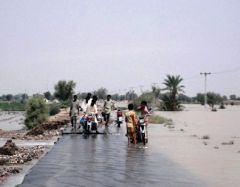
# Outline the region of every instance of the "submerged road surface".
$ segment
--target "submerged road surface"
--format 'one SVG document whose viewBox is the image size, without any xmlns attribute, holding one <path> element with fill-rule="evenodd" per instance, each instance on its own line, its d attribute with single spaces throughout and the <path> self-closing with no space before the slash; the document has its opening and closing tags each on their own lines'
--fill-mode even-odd
<svg viewBox="0 0 240 187">
<path fill-rule="evenodd" d="M 150 141 L 147 148 L 140 145 L 135 146 L 133 145 L 128 146 L 123 126 L 119 129 L 115 126 L 109 127 L 109 131 L 112 134 L 100 135 L 92 135 L 86 136 L 77 134 L 69 135 L 64 135 L 48 154 L 35 165 L 19 187 L 63 187 L 104 186 L 108 187 L 117 186 L 145 186 L 178 187 L 187 187 L 206 186 L 204 183 L 187 171 L 185 170 L 162 154 L 158 146 L 157 136 L 159 132 L 157 125 L 151 125 L 149 129 Z"/>
</svg>

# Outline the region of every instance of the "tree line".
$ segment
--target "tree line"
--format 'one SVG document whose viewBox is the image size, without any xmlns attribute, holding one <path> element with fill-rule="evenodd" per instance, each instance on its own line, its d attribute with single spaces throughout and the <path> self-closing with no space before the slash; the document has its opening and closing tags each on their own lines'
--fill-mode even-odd
<svg viewBox="0 0 240 187">
<path fill-rule="evenodd" d="M 180 75 L 167 75 L 163 82 L 164 87 L 152 86 L 151 90 L 143 92 L 139 96 L 133 89 L 125 93 L 126 94 L 113 93 L 111 98 L 117 101 L 121 101 L 126 100 L 134 102 L 136 105 L 140 103 L 141 100 L 146 100 L 149 104 L 157 107 L 161 110 L 165 110 L 172 111 L 181 110 L 181 104 L 188 103 L 197 103 L 204 104 L 204 94 L 198 92 L 196 96 L 192 97 L 185 95 L 184 90 L 184 85 L 182 85 L 183 80 Z M 83 99 L 87 96 L 87 92 L 81 92 L 77 93 L 75 92 L 76 84 L 73 80 L 68 81 L 64 80 L 60 80 L 55 84 L 54 88 L 54 92 L 47 91 L 42 94 L 34 94 L 30 97 L 41 97 L 50 101 L 53 101 L 57 99 L 60 103 L 59 107 L 68 107 L 70 103 L 73 94 L 77 94 L 79 99 Z M 27 100 L 29 100 L 30 96 L 24 93 L 25 94 L 15 94 L 17 95 L 8 94 L 0 96 L 0 110 L 3 105 L 2 109 L 8 108 L 14 110 L 14 106 L 18 103 L 22 103 L 22 106 L 26 104 Z M 221 96 L 220 94 L 212 92 L 207 92 L 207 98 L 208 104 L 213 107 L 214 105 L 219 104 L 228 99 L 233 100 L 240 100 L 240 98 L 234 94 L 230 95 L 230 97 L 225 96 Z M 108 93 L 107 89 L 102 87 L 92 92 L 92 94 L 97 95 L 99 99 L 105 99 Z M 11 106 L 12 101 L 15 103 Z M 52 107 L 57 111 L 56 107 Z M 7 104 L 3 102 L 9 102 Z M 23 109 L 24 107 L 20 107 Z"/>
<path fill-rule="evenodd" d="M 26 113 L 25 125 L 29 128 L 33 128 L 39 124 L 43 123 L 49 115 L 53 115 L 59 112 L 60 108 L 69 107 L 73 94 L 77 94 L 79 99 L 83 99 L 87 96 L 87 92 L 81 92 L 77 93 L 75 92 L 76 84 L 73 80 L 68 81 L 64 80 L 60 80 L 55 84 L 53 93 L 47 91 L 42 94 L 33 94 L 31 97 L 26 94 L 19 94 L 15 95 L 9 94 L 0 96 L 0 109 L 1 109 L 2 104 L 7 105 L 10 109 L 14 110 L 13 106 L 16 106 L 16 103 L 21 103 Z M 204 94 L 199 93 L 194 97 L 190 97 L 184 94 L 184 90 L 185 86 L 182 84 L 183 80 L 180 75 L 167 75 L 163 82 L 164 87 L 152 86 L 151 90 L 143 92 L 139 95 L 133 90 L 128 91 L 127 93 L 123 94 L 116 93 L 112 94 L 112 99 L 119 101 L 127 100 L 133 103 L 137 106 L 144 100 L 151 106 L 156 108 L 160 110 L 175 111 L 182 110 L 182 103 L 197 103 L 204 104 Z M 207 100 L 209 105 L 213 107 L 216 104 L 221 104 L 223 101 L 228 99 L 226 96 L 221 96 L 220 94 L 212 92 L 208 92 L 207 95 Z M 93 95 L 97 95 L 100 100 L 106 98 L 108 91 L 106 88 L 100 88 L 92 92 Z M 233 94 L 228 98 L 234 100 L 240 100 L 240 98 Z M 46 104 L 46 100 L 53 101 Z M 11 108 L 9 106 L 12 102 Z M 54 102 L 56 100 L 59 102 Z"/>
</svg>

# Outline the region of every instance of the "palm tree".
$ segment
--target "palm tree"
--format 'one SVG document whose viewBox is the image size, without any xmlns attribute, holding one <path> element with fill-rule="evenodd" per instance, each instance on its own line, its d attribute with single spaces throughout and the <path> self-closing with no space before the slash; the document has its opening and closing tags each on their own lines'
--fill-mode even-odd
<svg viewBox="0 0 240 187">
<path fill-rule="evenodd" d="M 176 111 L 177 109 L 178 104 L 179 106 L 179 102 L 177 101 L 177 97 L 175 97 L 179 94 L 177 93 L 184 92 L 183 88 L 185 87 L 182 85 L 180 85 L 183 80 L 180 76 L 180 75 L 175 76 L 171 75 L 167 75 L 167 77 L 168 78 L 164 79 L 164 83 L 163 84 L 167 87 L 164 89 L 169 91 L 169 106 L 171 111 Z"/>
</svg>

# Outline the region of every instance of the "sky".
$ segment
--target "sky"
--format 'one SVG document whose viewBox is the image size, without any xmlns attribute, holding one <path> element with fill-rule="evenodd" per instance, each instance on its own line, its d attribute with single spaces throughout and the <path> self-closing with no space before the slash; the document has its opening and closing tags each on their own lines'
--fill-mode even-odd
<svg viewBox="0 0 240 187">
<path fill-rule="evenodd" d="M 163 82 L 167 75 L 180 75 L 183 79 L 182 83 L 185 87 L 185 94 L 191 96 L 204 91 L 204 76 L 200 76 L 200 72 L 212 72 L 207 78 L 207 90 L 226 95 L 235 94 L 240 96 L 240 88 L 239 84 L 240 74 L 240 0 L 234 0 L 118 0 L 33 0 L 0 0 L 0 94 L 35 93 L 42 93 L 46 91 L 54 92 L 54 85 L 60 80 L 72 80 L 77 83 L 76 92 L 83 92 L 95 90 L 101 87 L 107 88 L 110 94 L 116 92 L 122 94 L 131 89 L 139 93 L 141 84 L 143 91 L 149 90 L 154 82 L 159 88 L 164 88 Z"/>
</svg>

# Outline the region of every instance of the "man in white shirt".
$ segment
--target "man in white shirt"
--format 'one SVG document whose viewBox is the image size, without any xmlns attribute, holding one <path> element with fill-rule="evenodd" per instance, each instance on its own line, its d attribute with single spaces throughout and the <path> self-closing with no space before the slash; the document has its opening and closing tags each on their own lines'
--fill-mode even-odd
<svg viewBox="0 0 240 187">
<path fill-rule="evenodd" d="M 92 99 L 91 96 L 93 95 L 90 93 L 88 93 L 86 97 L 83 101 L 81 105 L 82 111 L 85 112 L 86 112 L 87 106 L 87 105 L 91 103 Z"/>
<path fill-rule="evenodd" d="M 77 118 L 79 114 L 79 102 L 77 98 L 77 95 L 74 95 L 73 98 L 70 109 L 70 113 L 69 114 L 71 118 L 71 121 L 72 127 L 74 130 L 74 132 L 76 132 Z"/>
<path fill-rule="evenodd" d="M 110 118 L 110 114 L 113 108 L 114 110 L 115 106 L 114 107 L 115 103 L 113 101 L 112 99 L 111 101 L 111 95 L 107 95 L 107 100 L 104 101 L 103 110 L 103 115 L 105 123 L 105 126 L 108 127 L 109 120 Z"/>
</svg>

